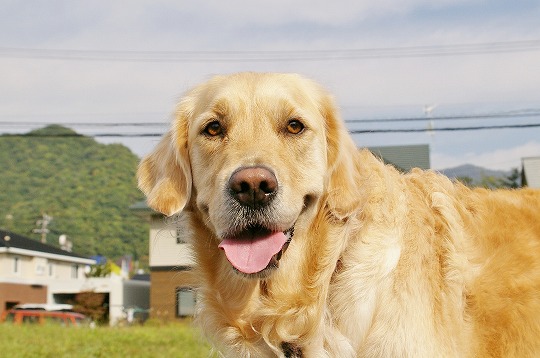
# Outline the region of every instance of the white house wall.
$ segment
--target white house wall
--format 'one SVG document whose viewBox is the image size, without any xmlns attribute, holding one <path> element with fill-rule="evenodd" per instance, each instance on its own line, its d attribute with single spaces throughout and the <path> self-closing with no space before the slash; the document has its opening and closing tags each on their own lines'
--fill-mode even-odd
<svg viewBox="0 0 540 358">
<path fill-rule="evenodd" d="M 40 257 L 33 257 L 14 254 L 4 254 L 0 253 L 0 281 L 6 282 L 26 284 L 43 284 L 55 279 L 62 280 L 68 280 L 72 282 L 79 280 L 84 281 L 84 275 L 83 271 L 84 265 L 71 263 L 64 261 L 56 261 L 50 260 Z M 72 265 L 78 265 L 78 279 L 72 277 Z M 16 256 L 19 261 L 19 268 L 18 272 L 14 272 L 14 260 Z M 49 275 L 49 264 L 53 264 L 52 272 L 52 276 Z"/>
<path fill-rule="evenodd" d="M 192 252 L 190 245 L 186 243 L 178 243 L 177 235 L 180 235 L 180 240 L 187 240 L 186 227 L 181 219 L 170 219 L 159 216 L 153 216 L 150 225 L 149 260 L 150 267 L 183 266 L 193 266 Z"/>
<path fill-rule="evenodd" d="M 527 182 L 528 186 L 532 188 L 540 188 L 540 157 L 531 157 L 527 158 L 523 158 L 523 168 Z"/>
</svg>

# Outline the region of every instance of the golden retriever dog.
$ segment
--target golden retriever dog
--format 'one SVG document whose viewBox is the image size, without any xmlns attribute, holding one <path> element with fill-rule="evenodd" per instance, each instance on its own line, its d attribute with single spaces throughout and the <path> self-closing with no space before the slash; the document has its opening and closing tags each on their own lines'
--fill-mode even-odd
<svg viewBox="0 0 540 358">
<path fill-rule="evenodd" d="M 242 73 L 216 77 L 188 92 L 179 104 L 171 127 L 152 153 L 142 160 L 138 172 L 139 187 L 146 194 L 148 206 L 168 216 L 183 212 L 187 215 L 200 285 L 197 320 L 218 351 L 229 357 L 540 357 L 540 193 L 531 189 L 491 191 L 466 187 L 432 171 L 413 170 L 405 175 L 375 158 L 368 150 L 358 150 L 340 118 L 331 97 L 317 84 L 296 74 Z"/>
</svg>

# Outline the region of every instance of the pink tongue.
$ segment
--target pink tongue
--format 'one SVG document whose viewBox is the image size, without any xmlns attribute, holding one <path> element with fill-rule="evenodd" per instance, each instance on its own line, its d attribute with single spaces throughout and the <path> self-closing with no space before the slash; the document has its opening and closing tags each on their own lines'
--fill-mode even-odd
<svg viewBox="0 0 540 358">
<path fill-rule="evenodd" d="M 219 248 L 223 249 L 229 262 L 237 269 L 242 272 L 248 274 L 256 273 L 261 271 L 267 267 L 272 257 L 280 251 L 287 240 L 286 235 L 282 232 L 276 232 L 265 235 L 256 235 L 245 237 L 246 236 L 225 239 L 219 244 Z"/>
</svg>

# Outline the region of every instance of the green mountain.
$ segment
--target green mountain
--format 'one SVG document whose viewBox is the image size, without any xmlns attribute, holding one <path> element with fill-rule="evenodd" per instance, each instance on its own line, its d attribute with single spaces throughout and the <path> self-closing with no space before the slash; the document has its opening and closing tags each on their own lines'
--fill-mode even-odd
<svg viewBox="0 0 540 358">
<path fill-rule="evenodd" d="M 147 264 L 148 252 L 148 223 L 135 215 L 128 206 L 145 199 L 136 186 L 135 174 L 139 159 L 125 146 L 118 144 L 105 145 L 62 126 L 53 125 L 22 135 L 0 135 L 0 227 L 39 240 L 42 236 L 32 231 L 40 226 L 35 223 L 45 214 L 52 217 L 48 226 L 47 243 L 57 246 L 59 234 L 65 234 L 73 244 L 73 251 L 86 256 L 100 254 L 113 259 L 129 254 Z"/>
</svg>

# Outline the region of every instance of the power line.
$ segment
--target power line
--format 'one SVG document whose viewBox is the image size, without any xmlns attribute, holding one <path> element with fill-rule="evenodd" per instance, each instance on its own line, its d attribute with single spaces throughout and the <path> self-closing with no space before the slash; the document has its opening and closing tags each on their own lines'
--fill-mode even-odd
<svg viewBox="0 0 540 358">
<path fill-rule="evenodd" d="M 484 43 L 441 45 L 352 49 L 304 50 L 248 51 L 129 51 L 56 49 L 0 47 L 0 57 L 78 61 L 114 61 L 137 62 L 275 62 L 351 60 L 393 58 L 481 55 L 499 53 L 511 53 L 536 51 L 540 50 L 540 40 L 526 40 L 522 41 L 490 42 Z"/>
<path fill-rule="evenodd" d="M 482 130 L 505 129 L 534 128 L 540 127 L 540 123 L 530 123 L 528 124 L 512 124 L 508 125 L 486 126 L 453 127 L 429 128 L 412 128 L 408 129 L 404 128 L 400 129 L 375 129 L 349 130 L 349 133 L 354 134 L 386 133 L 396 133 L 419 132 L 426 132 L 449 131 L 471 131 Z"/>
<path fill-rule="evenodd" d="M 422 132 L 435 132 L 458 131 L 494 130 L 497 129 L 512 129 L 535 128 L 540 127 L 540 123 L 528 123 L 524 124 L 492 125 L 479 126 L 427 128 L 404 128 L 382 129 L 350 129 L 348 133 L 355 134 L 393 133 Z M 162 137 L 165 134 L 163 132 L 155 133 L 107 133 L 81 134 L 74 133 L 58 134 L 5 134 L 0 136 L 0 139 L 5 138 L 21 137 L 26 138 L 86 138 L 90 137 L 101 138 L 107 137 L 124 138 Z"/>
<path fill-rule="evenodd" d="M 63 126 L 92 127 L 122 127 L 126 126 L 133 127 L 163 126 L 167 126 L 171 123 L 161 122 L 107 122 L 109 123 L 101 122 L 55 122 L 54 124 Z M 46 126 L 54 123 L 44 122 L 22 122 L 4 121 L 0 121 L 0 126 L 18 126 L 23 127 Z"/>
<path fill-rule="evenodd" d="M 114 137 L 118 138 L 153 137 L 158 137 L 162 136 L 165 130 L 157 132 L 147 132 L 148 127 L 154 128 L 158 127 L 162 128 L 170 125 L 166 122 L 68 122 L 56 123 L 62 126 L 72 127 L 117 128 L 125 127 L 138 128 L 142 129 L 146 132 L 131 133 L 95 133 L 91 134 L 69 133 L 50 134 L 36 133 L 32 132 L 23 134 L 6 134 L 5 137 L 36 137 L 40 138 L 49 137 L 57 138 L 66 137 Z M 399 123 L 409 122 L 444 121 L 455 120 L 464 121 L 494 119 L 531 118 L 535 117 L 540 118 L 540 109 L 532 108 L 516 110 L 485 113 L 456 115 L 434 116 L 382 118 L 346 119 L 346 124 L 363 124 L 376 123 L 381 124 L 395 122 Z M 351 134 L 374 133 L 393 133 L 416 132 L 457 131 L 467 131 L 491 129 L 532 128 L 540 126 L 540 123 L 527 123 L 523 124 L 482 125 L 472 126 L 460 126 L 434 128 L 430 126 L 429 128 L 386 128 L 364 129 L 350 129 Z M 33 127 L 49 125 L 53 123 L 37 122 L 28 122 L 0 121 L 0 126 Z"/>
<path fill-rule="evenodd" d="M 396 122 L 435 121 L 452 120 L 466 120 L 489 119 L 504 119 L 517 118 L 540 117 L 540 109 L 529 109 L 527 110 L 503 111 L 498 112 L 471 114 L 456 115 L 436 116 L 426 117 L 428 116 L 412 117 L 380 118 L 373 118 L 345 119 L 345 123 L 373 123 Z M 171 124 L 168 122 L 59 122 L 55 122 L 59 125 L 74 127 L 144 127 L 167 126 Z M 12 126 L 25 127 L 46 126 L 53 123 L 43 122 L 0 121 L 0 126 Z"/>
<path fill-rule="evenodd" d="M 536 117 L 540 117 L 540 111 L 536 112 L 510 112 L 490 113 L 482 114 L 460 115 L 439 116 L 427 117 L 428 116 L 420 117 L 405 117 L 389 118 L 367 119 L 348 119 L 344 121 L 347 123 L 371 123 L 394 122 L 405 122 L 424 121 L 428 120 L 431 121 L 454 120 L 465 120 L 488 119 L 504 119 L 513 118 Z"/>
</svg>

